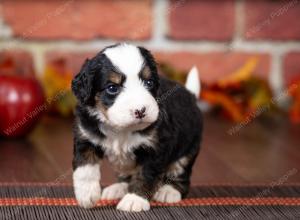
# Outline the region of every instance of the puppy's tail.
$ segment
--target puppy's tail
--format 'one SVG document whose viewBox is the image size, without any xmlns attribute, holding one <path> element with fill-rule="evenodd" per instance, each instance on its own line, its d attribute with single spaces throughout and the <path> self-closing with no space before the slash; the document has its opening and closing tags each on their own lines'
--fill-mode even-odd
<svg viewBox="0 0 300 220">
<path fill-rule="evenodd" d="M 188 90 L 198 98 L 200 95 L 201 86 L 199 77 L 199 73 L 197 67 L 195 66 L 194 65 L 188 74 L 187 79 L 187 80 L 185 84 L 186 89 Z"/>
</svg>

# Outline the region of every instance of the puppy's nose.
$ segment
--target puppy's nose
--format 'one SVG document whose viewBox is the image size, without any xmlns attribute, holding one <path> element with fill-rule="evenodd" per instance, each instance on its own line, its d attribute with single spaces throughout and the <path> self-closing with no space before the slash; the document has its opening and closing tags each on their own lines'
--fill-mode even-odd
<svg viewBox="0 0 300 220">
<path fill-rule="evenodd" d="M 140 110 L 136 109 L 134 113 L 136 118 L 139 119 L 141 119 L 145 117 L 146 116 L 145 111 L 146 113 L 146 108 L 144 107 L 143 106 Z"/>
</svg>

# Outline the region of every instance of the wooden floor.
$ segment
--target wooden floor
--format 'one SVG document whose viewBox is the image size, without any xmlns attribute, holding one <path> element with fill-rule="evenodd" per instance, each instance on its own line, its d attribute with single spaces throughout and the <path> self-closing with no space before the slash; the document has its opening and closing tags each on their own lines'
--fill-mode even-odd
<svg viewBox="0 0 300 220">
<path fill-rule="evenodd" d="M 205 116 L 205 121 L 204 138 L 201 151 L 193 170 L 192 185 L 207 184 L 218 184 L 231 183 L 242 184 L 271 183 L 273 182 L 278 184 L 283 183 L 300 182 L 300 126 L 292 125 L 285 119 L 280 119 L 263 123 L 258 120 L 254 120 L 231 136 L 228 132 L 235 124 L 209 116 Z M 71 120 L 65 120 L 54 118 L 45 117 L 26 140 L 0 140 L 0 182 L 53 182 L 58 183 L 71 181 L 72 140 L 72 124 Z M 102 168 L 102 172 L 103 184 L 108 184 L 114 182 L 114 175 L 108 163 L 104 162 Z"/>
</svg>

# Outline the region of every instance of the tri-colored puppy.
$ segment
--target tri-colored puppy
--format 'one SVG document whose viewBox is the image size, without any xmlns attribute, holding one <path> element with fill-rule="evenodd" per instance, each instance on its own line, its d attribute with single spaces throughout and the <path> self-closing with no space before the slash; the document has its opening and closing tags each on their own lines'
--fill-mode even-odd
<svg viewBox="0 0 300 220">
<path fill-rule="evenodd" d="M 196 98 L 200 91 L 200 84 L 196 68 L 193 68 L 189 74 L 185 88 L 174 82 L 159 76 L 154 58 L 149 51 L 144 48 L 126 44 L 117 44 L 106 48 L 90 60 L 87 60 L 72 82 L 72 90 L 78 100 L 74 133 L 73 181 L 76 198 L 81 207 L 92 208 L 99 199 L 121 199 L 116 209 L 127 211 L 145 211 L 150 209 L 149 200 L 172 203 L 180 201 L 188 192 L 192 167 L 199 150 L 202 130 L 202 117 L 196 103 Z M 118 174 L 118 182 L 107 187 L 101 192 L 100 179 L 101 181 L 100 162 L 103 158 L 107 158 Z"/>
</svg>

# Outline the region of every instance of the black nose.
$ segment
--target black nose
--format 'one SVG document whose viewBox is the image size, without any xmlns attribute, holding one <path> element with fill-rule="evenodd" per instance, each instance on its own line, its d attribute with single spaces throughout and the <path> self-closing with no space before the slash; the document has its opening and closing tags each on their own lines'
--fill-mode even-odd
<svg viewBox="0 0 300 220">
<path fill-rule="evenodd" d="M 135 112 L 135 116 L 137 119 L 141 119 L 145 117 L 146 108 L 144 106 L 143 108 L 139 110 L 135 110 L 135 111 L 134 114 Z"/>
</svg>

